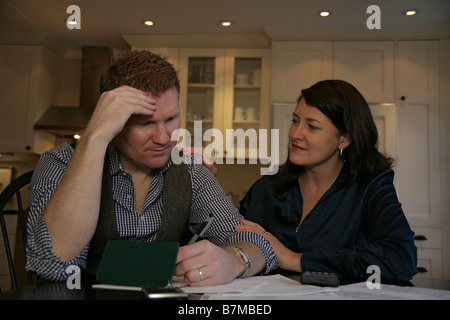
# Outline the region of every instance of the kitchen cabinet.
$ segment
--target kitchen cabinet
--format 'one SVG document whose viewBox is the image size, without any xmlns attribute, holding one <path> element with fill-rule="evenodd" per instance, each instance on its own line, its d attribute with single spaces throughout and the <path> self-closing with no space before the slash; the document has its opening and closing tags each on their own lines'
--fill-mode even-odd
<svg viewBox="0 0 450 320">
<path fill-rule="evenodd" d="M 418 248 L 418 260 L 426 275 L 432 277 L 443 277 L 443 250 L 449 250 L 448 245 L 442 241 L 442 235 L 445 219 L 445 212 L 441 210 L 440 187 L 441 176 L 440 172 L 439 117 L 439 41 L 398 41 L 396 70 L 397 74 L 397 86 L 396 97 L 399 101 L 398 137 L 399 141 L 397 171 L 398 195 L 412 228 L 416 233 L 416 244 Z"/>
<path fill-rule="evenodd" d="M 396 138 L 397 134 L 397 106 L 392 103 L 383 103 L 381 104 L 369 104 L 370 109 L 378 132 L 378 143 L 379 141 L 378 150 L 381 152 L 397 160 L 398 154 L 398 143 Z"/>
<path fill-rule="evenodd" d="M 24 152 L 41 153 L 55 145 L 55 136 L 48 133 L 34 131 L 34 125 L 50 104 L 57 86 L 58 67 L 54 62 L 58 60 L 51 51 L 44 47 L 33 46 L 0 45 L 0 106 L 1 110 L 0 125 L 0 152 Z"/>
<path fill-rule="evenodd" d="M 183 145 L 199 148 L 205 147 L 209 141 L 203 141 L 204 134 L 207 130 L 216 128 L 220 130 L 223 122 L 225 57 L 223 49 L 181 49 L 179 64 L 180 65 L 179 74 L 181 84 L 180 95 L 180 109 L 182 117 L 182 127 L 188 131 L 190 141 L 183 141 Z M 217 147 L 215 156 L 222 155 L 222 149 Z"/>
<path fill-rule="evenodd" d="M 393 93 L 394 89 L 393 83 L 394 79 L 393 41 L 353 41 L 351 42 L 337 41 L 333 43 L 334 48 L 333 51 L 334 55 L 333 60 L 333 77 L 337 79 L 342 79 L 347 81 L 354 85 L 361 93 L 369 103 L 391 102 L 395 101 Z"/>
<path fill-rule="evenodd" d="M 204 152 L 218 161 L 240 159 L 258 159 L 260 154 L 267 155 L 267 143 L 260 143 L 260 129 L 270 129 L 270 51 L 257 49 L 186 49 L 180 49 L 179 74 L 181 83 L 180 100 L 180 106 L 182 117 L 182 125 L 190 134 L 191 146 L 204 148 Z M 233 135 L 241 128 L 244 135 L 248 136 L 244 140 Z"/>
<path fill-rule="evenodd" d="M 272 91 L 272 100 L 279 102 L 294 102 L 299 96 L 301 90 L 308 87 L 321 80 L 332 78 L 333 71 L 332 66 L 333 47 L 332 42 L 318 42 L 278 41 L 273 42 Z"/>
<path fill-rule="evenodd" d="M 351 42 L 339 41 L 320 41 L 316 42 L 300 41 L 275 41 L 273 45 L 273 101 L 282 102 L 294 101 L 300 94 L 301 90 L 308 87 L 321 80 L 334 78 L 345 80 L 356 86 L 369 103 L 394 102 L 393 93 L 394 70 L 393 51 L 393 41 L 355 41 Z"/>
<path fill-rule="evenodd" d="M 418 42 L 414 41 L 398 41 L 397 76 L 397 94 L 399 101 L 399 160 L 397 165 L 399 169 L 397 177 L 399 181 L 399 196 L 403 199 L 405 209 L 412 224 L 418 226 L 431 226 L 440 224 L 439 201 L 439 151 L 438 80 L 438 43 L 433 41 Z"/>
</svg>

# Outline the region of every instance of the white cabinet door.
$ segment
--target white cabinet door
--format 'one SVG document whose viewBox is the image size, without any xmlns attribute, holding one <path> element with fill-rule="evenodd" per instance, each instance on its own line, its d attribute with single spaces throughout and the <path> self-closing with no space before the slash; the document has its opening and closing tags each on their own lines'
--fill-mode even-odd
<svg viewBox="0 0 450 320">
<path fill-rule="evenodd" d="M 272 89 L 272 101 L 281 102 L 295 102 L 299 95 L 301 90 L 309 87 L 320 80 L 329 79 L 332 77 L 332 42 L 275 41 L 273 45 L 273 51 L 272 68 L 273 72 Z"/>
<path fill-rule="evenodd" d="M 403 97 L 398 104 L 399 119 L 398 124 L 399 141 L 397 171 L 398 193 L 406 215 L 413 226 L 439 226 L 441 222 L 440 205 L 440 173 L 439 124 L 438 83 L 438 41 L 398 41 L 397 78 L 398 98 Z"/>
<path fill-rule="evenodd" d="M 396 105 L 392 103 L 384 103 L 382 104 L 369 104 L 371 111 L 378 133 L 379 143 L 378 150 L 383 153 L 397 160 L 397 116 Z"/>
<path fill-rule="evenodd" d="M 37 46 L 27 46 L 5 45 L 0 47 L 0 152 L 29 152 L 40 153 L 54 147 L 55 137 L 50 133 L 39 131 L 34 131 L 34 125 L 50 104 L 56 90 L 57 59 L 55 59 L 55 55 L 48 50 Z"/>
<path fill-rule="evenodd" d="M 38 66 L 38 62 L 37 58 L 38 54 L 37 49 L 23 50 L 19 51 L 14 47 L 7 46 L 2 48 L 0 55 L 0 96 L 1 112 L 2 116 L 0 122 L 0 141 L 1 151 L 20 152 L 25 152 L 31 150 L 32 136 L 30 131 L 29 118 L 30 111 L 34 106 L 30 105 L 33 101 L 31 96 L 36 88 L 33 77 L 37 76 L 33 70 L 37 70 Z"/>
<path fill-rule="evenodd" d="M 353 42 L 334 42 L 333 76 L 337 79 L 341 79 L 349 82 L 355 86 L 370 103 L 390 102 L 394 102 L 393 88 L 394 74 L 393 41 L 355 41 Z"/>
<path fill-rule="evenodd" d="M 281 102 L 294 102 L 300 94 L 301 89 L 306 88 L 319 81 L 332 78 L 345 80 L 354 85 L 363 95 L 369 103 L 394 102 L 393 88 L 394 74 L 393 41 L 377 41 L 331 42 L 276 41 L 273 45 L 273 55 L 272 68 L 273 72 L 272 95 L 272 101 Z"/>
<path fill-rule="evenodd" d="M 443 254 L 448 251 L 448 243 L 442 240 L 443 225 L 445 212 L 440 208 L 440 169 L 439 126 L 439 65 L 439 41 L 399 41 L 397 49 L 397 97 L 400 101 L 398 110 L 399 114 L 398 128 L 399 140 L 397 174 L 398 191 L 399 199 L 403 205 L 403 209 L 416 235 L 416 244 L 418 248 L 418 266 L 422 272 L 417 276 L 440 278 L 444 276 Z"/>
</svg>

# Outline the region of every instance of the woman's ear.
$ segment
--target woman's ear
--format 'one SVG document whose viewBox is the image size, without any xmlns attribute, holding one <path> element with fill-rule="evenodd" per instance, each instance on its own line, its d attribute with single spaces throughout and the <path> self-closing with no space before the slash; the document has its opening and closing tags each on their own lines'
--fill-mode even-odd
<svg viewBox="0 0 450 320">
<path fill-rule="evenodd" d="M 348 147 L 352 142 L 352 140 L 349 134 L 343 134 L 341 137 L 341 142 L 339 146 L 340 149 L 344 149 Z"/>
</svg>

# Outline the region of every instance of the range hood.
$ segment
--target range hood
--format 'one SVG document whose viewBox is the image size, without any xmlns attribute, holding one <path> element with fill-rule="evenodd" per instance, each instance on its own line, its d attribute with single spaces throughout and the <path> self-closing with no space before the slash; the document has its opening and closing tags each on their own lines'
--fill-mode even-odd
<svg viewBox="0 0 450 320">
<path fill-rule="evenodd" d="M 80 106 L 76 107 L 70 107 L 50 106 L 47 110 L 37 122 L 34 127 L 35 130 L 42 130 L 50 132 L 60 136 L 65 136 L 72 135 L 77 132 L 81 132 L 85 127 L 96 105 L 100 95 L 99 85 L 102 72 L 106 69 L 112 56 L 112 50 L 108 47 L 82 47 L 82 54 L 81 84 L 80 89 Z"/>
</svg>

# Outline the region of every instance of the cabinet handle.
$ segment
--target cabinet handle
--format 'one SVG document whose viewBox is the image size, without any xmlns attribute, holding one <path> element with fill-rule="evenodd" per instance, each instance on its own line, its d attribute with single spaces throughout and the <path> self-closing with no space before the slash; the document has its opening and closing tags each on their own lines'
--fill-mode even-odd
<svg viewBox="0 0 450 320">
<path fill-rule="evenodd" d="M 405 96 L 401 96 L 401 100 L 403 101 L 407 98 Z"/>
<path fill-rule="evenodd" d="M 416 235 L 415 237 L 414 235 L 414 240 L 418 241 L 422 241 L 427 240 L 426 236 L 422 235 Z"/>
<path fill-rule="evenodd" d="M 429 271 L 424 267 L 417 267 L 418 272 L 421 273 L 425 273 Z"/>
</svg>

